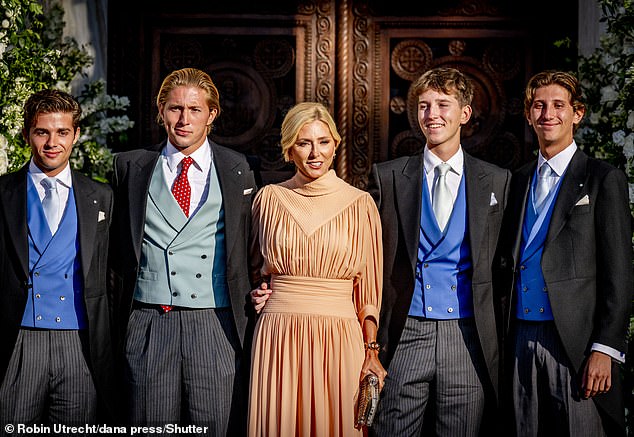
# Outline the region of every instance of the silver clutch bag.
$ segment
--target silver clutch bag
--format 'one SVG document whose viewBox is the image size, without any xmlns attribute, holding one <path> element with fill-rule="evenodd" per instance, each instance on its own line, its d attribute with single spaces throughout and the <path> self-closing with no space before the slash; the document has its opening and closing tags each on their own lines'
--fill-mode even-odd
<svg viewBox="0 0 634 437">
<path fill-rule="evenodd" d="M 360 383 L 359 395 L 357 401 L 356 418 L 355 422 L 357 427 L 364 426 L 369 427 L 372 425 L 379 399 L 379 381 L 377 376 L 373 374 L 368 374 Z"/>
</svg>

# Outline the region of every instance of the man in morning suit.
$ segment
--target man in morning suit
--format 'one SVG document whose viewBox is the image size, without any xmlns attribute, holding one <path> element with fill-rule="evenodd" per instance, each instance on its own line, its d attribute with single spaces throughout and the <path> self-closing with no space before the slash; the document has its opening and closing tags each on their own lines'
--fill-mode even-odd
<svg viewBox="0 0 634 437">
<path fill-rule="evenodd" d="M 493 305 L 491 267 L 507 196 L 511 172 L 472 157 L 460 145 L 460 128 L 470 120 L 473 85 L 460 71 L 450 68 L 436 68 L 424 73 L 412 86 L 418 102 L 418 121 L 427 141 L 423 153 L 373 165 L 369 190 L 377 202 L 382 221 L 384 253 L 384 285 L 378 339 L 382 347 L 380 355 L 388 373 L 372 431 L 378 436 L 419 436 L 424 430 L 438 436 L 476 436 L 482 431 L 491 429 L 492 421 L 485 419 L 485 414 L 493 411 L 497 404 L 499 354 L 497 318 L 502 316 Z"/>
<path fill-rule="evenodd" d="M 16 172 L 0 177 L 0 391 L 0 433 L 8 432 L 5 425 L 35 424 L 48 426 L 52 424 L 81 425 L 102 423 L 112 420 L 110 395 L 113 381 L 113 366 L 109 303 L 106 290 L 108 238 L 113 201 L 111 188 L 70 169 L 69 158 L 80 133 L 81 107 L 71 95 L 57 90 L 43 90 L 30 95 L 24 106 L 23 136 L 31 149 L 32 157 L 29 163 Z"/>
<path fill-rule="evenodd" d="M 502 266 L 506 266 L 509 278 L 505 290 L 509 311 L 508 359 L 515 416 L 515 433 L 519 436 L 536 436 L 540 435 L 579 436 L 625 435 L 623 396 L 618 369 L 626 351 L 626 336 L 631 307 L 633 279 L 632 272 L 631 221 L 626 177 L 623 172 L 604 162 L 589 157 L 577 148 L 572 135 L 585 113 L 579 83 L 574 76 L 565 72 L 545 71 L 531 78 L 525 90 L 525 116 L 535 132 L 539 143 L 539 157 L 514 173 L 511 188 L 511 201 L 504 221 Z"/>
<path fill-rule="evenodd" d="M 248 276 L 247 249 L 252 197 L 256 190 L 254 177 L 243 155 L 209 141 L 207 137 L 220 110 L 218 91 L 209 75 L 197 69 L 186 68 L 170 73 L 164 80 L 157 97 L 159 123 L 165 126 L 168 140 L 153 150 L 137 150 L 120 153 L 115 157 L 113 185 L 115 196 L 111 260 L 113 285 L 117 299 L 118 326 L 125 358 L 124 371 L 128 394 L 128 420 L 135 425 L 193 424 L 203 426 L 207 435 L 240 435 L 246 426 L 246 408 L 243 397 L 247 385 L 243 377 L 248 370 L 247 359 L 250 351 L 243 348 L 247 319 L 245 311 L 246 297 L 251 288 Z"/>
</svg>

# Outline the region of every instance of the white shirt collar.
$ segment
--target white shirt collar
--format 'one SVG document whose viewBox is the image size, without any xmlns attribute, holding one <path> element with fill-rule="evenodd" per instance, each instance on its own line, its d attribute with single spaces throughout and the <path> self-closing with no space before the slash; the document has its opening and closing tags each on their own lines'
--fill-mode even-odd
<svg viewBox="0 0 634 437">
<path fill-rule="evenodd" d="M 443 162 L 439 157 L 429 150 L 428 146 L 425 145 L 423 153 L 425 174 L 430 174 L 428 173 L 433 172 L 436 166 Z M 447 162 L 451 167 L 451 171 L 455 173 L 460 176 L 462 175 L 464 164 L 464 155 L 461 145 L 458 150 Z"/>
<path fill-rule="evenodd" d="M 573 142 L 559 153 L 547 160 L 543 156 L 540 151 L 538 155 L 537 172 L 541 168 L 544 163 L 548 162 L 548 163 L 552 170 L 556 173 L 558 177 L 561 177 L 567 168 L 573 156 L 577 149 L 577 145 L 573 139 Z"/>
<path fill-rule="evenodd" d="M 194 161 L 194 165 L 200 170 L 204 172 L 210 167 L 211 161 L 211 149 L 208 141 L 206 138 L 204 142 L 199 148 L 189 155 Z M 166 158 L 168 167 L 169 167 L 170 171 L 175 172 L 178 165 L 181 161 L 186 156 L 174 146 L 171 143 L 168 138 L 166 147 L 163 149 L 163 153 Z"/>
<path fill-rule="evenodd" d="M 55 177 L 61 184 L 68 188 L 72 188 L 72 180 L 71 167 L 69 163 L 67 163 L 63 170 L 58 174 Z M 48 176 L 34 163 L 33 158 L 31 158 L 29 166 L 29 172 L 35 185 L 39 185 L 43 179 Z"/>
</svg>

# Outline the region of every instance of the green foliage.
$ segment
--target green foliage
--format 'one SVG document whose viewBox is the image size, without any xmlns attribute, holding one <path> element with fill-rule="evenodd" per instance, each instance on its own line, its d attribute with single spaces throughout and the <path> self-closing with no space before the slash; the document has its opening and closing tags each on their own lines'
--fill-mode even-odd
<svg viewBox="0 0 634 437">
<path fill-rule="evenodd" d="M 46 2 L 44 8 L 39 0 L 0 0 L 0 174 L 19 169 L 32 155 L 21 134 L 23 104 L 32 93 L 48 88 L 54 88 L 69 92 L 72 80 L 85 74 L 85 69 L 94 62 L 85 47 L 80 47 L 75 39 L 63 36 L 64 23 L 63 18 L 64 11 L 58 2 Z M 126 97 L 108 96 L 104 81 L 97 81 L 87 85 L 78 97 L 83 109 L 80 138 L 74 148 L 71 158 L 71 166 L 98 180 L 106 181 L 112 164 L 112 154 L 106 143 L 117 136 L 123 135 L 133 124 L 124 113 L 130 103 Z"/>
<path fill-rule="evenodd" d="M 630 205 L 634 208 L 634 5 L 631 0 L 599 0 L 604 14 L 602 20 L 607 24 L 607 33 L 602 37 L 600 47 L 591 56 L 579 58 L 579 74 L 587 105 L 587 111 L 580 128 L 576 134 L 576 141 L 590 154 L 609 161 L 626 172 L 629 182 Z"/>
<path fill-rule="evenodd" d="M 607 31 L 601 40 L 600 47 L 591 56 L 579 59 L 579 75 L 584 91 L 587 107 L 586 117 L 576 135 L 576 140 L 589 154 L 605 159 L 625 171 L 628 177 L 630 205 L 634 212 L 634 5 L 631 0 L 599 0 L 603 13 L 602 21 L 606 23 Z M 634 433 L 634 360 L 631 355 L 634 348 L 634 317 L 630 318 L 629 352 L 627 360 L 623 367 L 624 386 L 628 388 L 625 399 L 626 405 L 626 421 L 630 434 Z"/>
</svg>

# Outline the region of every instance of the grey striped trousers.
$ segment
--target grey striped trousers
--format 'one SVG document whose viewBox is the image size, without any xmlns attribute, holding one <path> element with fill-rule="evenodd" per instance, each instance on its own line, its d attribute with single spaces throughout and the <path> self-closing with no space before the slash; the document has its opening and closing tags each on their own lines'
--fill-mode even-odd
<svg viewBox="0 0 634 437">
<path fill-rule="evenodd" d="M 605 435 L 597 408 L 592 399 L 580 399 L 579 394 L 579 380 L 571 369 L 570 362 L 566 354 L 553 322 L 525 322 L 517 319 L 515 330 L 515 348 L 513 382 L 513 398 L 517 436 L 528 437 L 555 435 L 559 436 L 590 437 L 600 437 Z"/>
<path fill-rule="evenodd" d="M 388 374 L 379 404 L 372 432 L 379 437 L 397 437 L 429 435 L 462 437 L 478 435 L 485 409 L 485 394 L 480 375 L 486 375 L 486 368 L 482 355 L 473 319 L 453 320 L 431 320 L 422 318 L 408 317 L 394 356 L 387 370 Z M 430 407 L 433 411 L 426 411 Z"/>
<path fill-rule="evenodd" d="M 207 427 L 207 432 L 202 434 L 211 436 L 240 435 L 246 427 L 246 413 L 243 389 L 240 346 L 231 309 L 175 309 L 165 314 L 157 308 L 145 305 L 132 311 L 129 322 L 126 343 L 126 367 L 125 372 L 128 391 L 128 417 L 132 425 L 162 426 L 169 424 L 190 424 Z"/>
<path fill-rule="evenodd" d="M 4 434 L 4 424 L 56 424 L 77 425 L 94 424 L 96 420 L 97 395 L 93 380 L 82 350 L 82 332 L 75 330 L 48 330 L 20 329 L 5 377 L 0 388 L 0 418 Z"/>
</svg>

